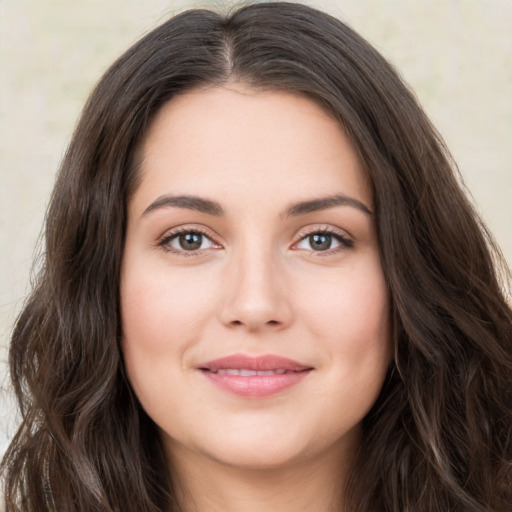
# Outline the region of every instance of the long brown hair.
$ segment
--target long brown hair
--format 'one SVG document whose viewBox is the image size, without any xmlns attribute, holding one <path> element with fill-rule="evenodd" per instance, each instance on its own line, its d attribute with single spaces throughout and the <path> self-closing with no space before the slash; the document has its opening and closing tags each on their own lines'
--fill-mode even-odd
<svg viewBox="0 0 512 512">
<path fill-rule="evenodd" d="M 43 268 L 14 329 L 10 353 L 11 374 L 22 416 L 21 424 L 2 462 L 7 511 L 108 512 L 177 511 L 171 479 L 156 427 L 141 408 L 125 376 L 120 345 L 119 285 L 128 199 L 138 182 L 137 149 L 156 111 L 173 96 L 191 88 L 237 79 L 255 87 L 294 91 L 317 101 L 343 125 L 372 180 L 382 263 L 391 295 L 395 358 L 380 396 L 364 421 L 362 446 L 347 492 L 356 511 L 429 512 L 503 512 L 512 510 L 512 314 L 503 287 L 508 274 L 500 253 L 466 197 L 443 142 L 395 71 L 368 43 L 340 21 L 306 6 L 279 2 L 244 6 L 226 17 L 206 10 L 191 10 L 174 17 L 144 37 L 113 64 L 89 97 L 60 170 L 47 215 Z"/>
</svg>

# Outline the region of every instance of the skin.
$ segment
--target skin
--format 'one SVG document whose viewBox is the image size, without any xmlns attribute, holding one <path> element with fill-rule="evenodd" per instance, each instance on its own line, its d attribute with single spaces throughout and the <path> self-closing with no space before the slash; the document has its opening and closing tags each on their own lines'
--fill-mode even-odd
<svg viewBox="0 0 512 512">
<path fill-rule="evenodd" d="M 341 488 L 359 442 L 360 424 L 379 394 L 391 356 L 389 298 L 379 256 L 370 183 L 341 126 L 314 102 L 297 94 L 254 90 L 242 84 L 191 91 L 171 100 L 157 113 L 141 149 L 141 180 L 129 203 L 126 243 L 123 261 L 121 294 L 124 356 L 130 382 L 144 409 L 160 428 L 184 511 L 343 510 Z M 202 363 L 237 353 L 253 356 L 273 354 L 293 359 L 314 369 L 296 385 L 266 398 L 239 397 L 216 387 L 198 368 Z M 171 204 L 161 197 L 186 195 L 216 201 L 223 210 L 223 216 L 196 210 Z M 338 193 L 355 201 L 292 215 L 284 214 L 294 203 L 328 197 Z M 175 229 L 202 231 L 197 250 L 177 235 Z M 316 246 L 309 235 L 327 230 L 335 233 Z"/>
</svg>

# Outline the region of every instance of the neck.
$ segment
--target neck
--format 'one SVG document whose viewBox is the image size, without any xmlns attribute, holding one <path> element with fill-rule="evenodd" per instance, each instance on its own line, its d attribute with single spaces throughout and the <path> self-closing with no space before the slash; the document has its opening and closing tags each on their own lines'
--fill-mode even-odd
<svg viewBox="0 0 512 512">
<path fill-rule="evenodd" d="M 211 459 L 205 459 L 199 455 L 182 457 L 174 451 L 172 472 L 181 512 L 259 512 L 263 511 L 296 512 L 345 512 L 343 497 L 348 468 L 337 459 L 339 452 L 332 450 L 332 455 L 326 454 L 313 460 L 277 468 L 243 468 L 226 465 Z"/>
</svg>

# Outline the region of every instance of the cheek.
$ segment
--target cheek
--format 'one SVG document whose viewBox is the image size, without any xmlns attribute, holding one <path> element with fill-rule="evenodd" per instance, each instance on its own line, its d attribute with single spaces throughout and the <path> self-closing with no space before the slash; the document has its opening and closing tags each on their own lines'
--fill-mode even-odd
<svg viewBox="0 0 512 512">
<path fill-rule="evenodd" d="M 359 423 L 369 411 L 380 393 L 392 355 L 392 349 L 388 290 L 379 265 L 367 267 L 367 272 L 352 272 L 345 274 L 344 278 L 332 283 L 328 294 L 317 294 L 316 318 L 309 317 L 314 324 L 315 339 L 329 357 L 323 360 L 326 379 L 316 399 L 331 411 L 332 418 L 325 428 L 325 435 L 335 437 L 343 430 Z"/>
<path fill-rule="evenodd" d="M 175 350 L 180 346 L 186 344 L 189 338 L 193 338 L 210 314 L 212 289 L 211 285 L 196 276 L 193 280 L 186 272 L 175 269 L 171 272 L 165 268 L 148 268 L 147 266 L 129 267 L 123 274 L 121 293 L 123 336 L 125 343 L 139 346 L 151 354 L 161 356 L 169 353 L 171 348 Z"/>
<path fill-rule="evenodd" d="M 146 266 L 127 268 L 123 275 L 121 290 L 122 350 L 126 372 L 132 388 L 145 411 L 159 425 L 173 424 L 172 413 L 179 405 L 179 397 L 186 395 L 186 382 L 180 381 L 187 351 L 197 338 L 200 331 L 197 318 L 197 304 L 201 302 L 194 298 L 193 288 L 187 286 L 175 274 L 172 278 L 162 271 Z"/>
<path fill-rule="evenodd" d="M 159 398 L 165 390 L 177 388 L 176 375 L 180 375 L 189 348 L 196 343 L 210 314 L 207 308 L 212 308 L 209 286 L 196 287 L 191 285 L 191 279 L 178 269 L 173 269 L 172 273 L 164 266 L 143 264 L 137 265 L 136 259 L 127 259 L 123 269 L 121 291 L 122 349 L 127 374 L 135 392 L 148 413 L 154 413 L 154 408 L 159 406 Z"/>
<path fill-rule="evenodd" d="M 365 265 L 364 269 L 348 268 L 313 286 L 308 286 L 308 298 L 307 303 L 311 312 L 308 316 L 316 325 L 319 332 L 330 333 L 336 337 L 362 342 L 366 339 L 387 335 L 389 330 L 389 297 L 387 287 L 380 265 L 376 262 L 371 265 Z"/>
<path fill-rule="evenodd" d="M 331 368 L 330 378 L 337 382 L 341 379 L 350 384 L 354 391 L 358 389 L 367 389 L 370 394 L 378 393 L 391 358 L 392 351 L 388 289 L 379 262 L 375 259 L 361 267 L 348 268 L 338 273 L 320 287 L 315 287 L 315 293 L 310 292 L 308 302 L 312 306 L 303 310 L 303 318 L 307 318 L 309 329 L 317 343 L 330 355 L 327 365 Z"/>
</svg>

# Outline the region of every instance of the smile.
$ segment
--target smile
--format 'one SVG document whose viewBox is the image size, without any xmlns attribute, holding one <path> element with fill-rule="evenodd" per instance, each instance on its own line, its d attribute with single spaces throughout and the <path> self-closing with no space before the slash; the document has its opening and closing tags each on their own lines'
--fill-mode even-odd
<svg viewBox="0 0 512 512">
<path fill-rule="evenodd" d="M 301 382 L 313 369 L 294 360 L 273 355 L 268 355 L 257 357 L 253 357 L 242 354 L 235 354 L 230 356 L 214 360 L 198 367 L 211 383 L 223 390 L 243 398 L 256 399 L 266 398 L 281 392 Z"/>
<path fill-rule="evenodd" d="M 296 373 L 292 370 L 281 369 L 261 371 L 256 370 L 240 369 L 220 369 L 218 370 L 209 370 L 214 373 L 224 375 L 237 375 L 247 377 L 255 376 L 260 375 L 280 375 L 288 373 Z"/>
</svg>

